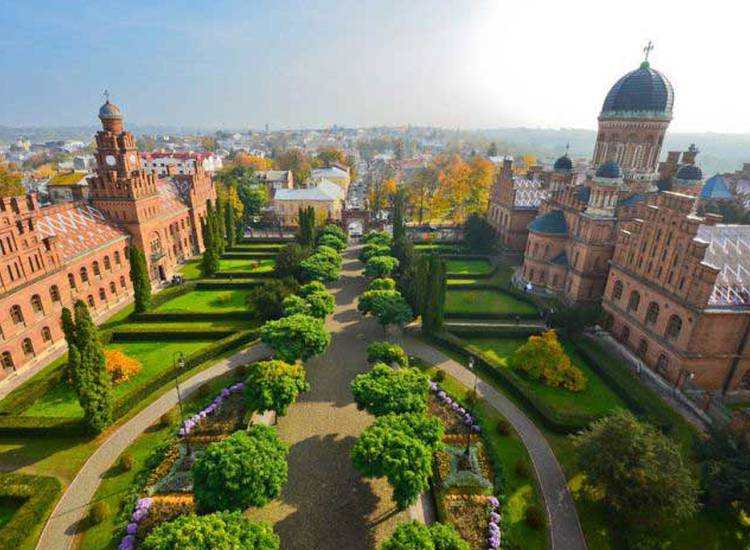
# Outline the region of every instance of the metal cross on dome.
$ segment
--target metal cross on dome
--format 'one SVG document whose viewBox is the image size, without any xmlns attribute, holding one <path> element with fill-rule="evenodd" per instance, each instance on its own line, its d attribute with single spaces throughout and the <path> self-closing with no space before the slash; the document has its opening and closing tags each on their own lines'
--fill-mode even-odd
<svg viewBox="0 0 750 550">
<path fill-rule="evenodd" d="M 104 91 L 105 100 L 108 102 L 110 97 L 110 94 L 108 90 L 106 88 Z"/>
<path fill-rule="evenodd" d="M 648 59 L 650 52 L 654 49 L 654 45 L 650 39 L 647 45 L 643 50 L 645 54 L 645 61 L 648 61 Z"/>
</svg>

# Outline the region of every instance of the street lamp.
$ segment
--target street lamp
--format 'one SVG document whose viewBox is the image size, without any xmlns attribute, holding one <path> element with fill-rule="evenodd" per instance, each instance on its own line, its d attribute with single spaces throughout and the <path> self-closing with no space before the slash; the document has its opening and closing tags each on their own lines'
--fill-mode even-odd
<svg viewBox="0 0 750 550">
<path fill-rule="evenodd" d="M 180 351 L 175 351 L 173 354 L 173 368 L 175 371 L 175 384 L 177 393 L 179 410 L 180 412 L 181 424 L 184 428 L 185 421 L 181 393 L 179 385 L 179 376 L 185 366 L 185 361 L 184 354 Z M 187 455 L 190 456 L 189 433 L 186 431 L 184 436 L 186 444 Z"/>
<path fill-rule="evenodd" d="M 472 429 L 474 410 L 474 402 L 476 399 L 477 377 L 475 366 L 475 359 L 471 354 L 468 360 L 468 368 L 474 375 L 473 391 L 469 405 L 470 409 L 469 413 L 472 418 L 472 422 L 467 424 L 467 431 L 465 455 L 467 467 L 470 463 L 470 440 Z"/>
</svg>

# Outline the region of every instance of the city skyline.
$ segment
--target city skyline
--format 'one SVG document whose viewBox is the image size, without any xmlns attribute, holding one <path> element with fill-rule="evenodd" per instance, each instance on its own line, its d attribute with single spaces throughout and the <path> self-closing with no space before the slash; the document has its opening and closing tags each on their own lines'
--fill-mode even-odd
<svg viewBox="0 0 750 550">
<path fill-rule="evenodd" d="M 0 41 L 5 53 L 0 64 L 9 84 L 0 91 L 0 122 L 6 126 L 73 126 L 95 124 L 92 106 L 100 103 L 106 87 L 131 124 L 225 128 L 302 128 L 306 127 L 408 125 L 472 128 L 530 127 L 535 128 L 594 128 L 604 93 L 625 72 L 639 67 L 647 41 L 653 40 L 652 66 L 670 78 L 676 93 L 673 132 L 746 132 L 750 108 L 741 96 L 748 79 L 725 51 L 740 51 L 741 32 L 732 32 L 748 9 L 720 1 L 709 14 L 683 7 L 676 19 L 674 6 L 634 2 L 615 24 L 606 11 L 592 12 L 581 2 L 563 5 L 532 1 L 505 11 L 498 2 L 418 2 L 405 6 L 390 1 L 357 3 L 341 0 L 308 5 L 298 2 L 246 5 L 235 1 L 207 7 L 171 2 L 152 6 L 75 2 L 62 7 L 42 2 L 2 3 L 8 29 Z"/>
</svg>

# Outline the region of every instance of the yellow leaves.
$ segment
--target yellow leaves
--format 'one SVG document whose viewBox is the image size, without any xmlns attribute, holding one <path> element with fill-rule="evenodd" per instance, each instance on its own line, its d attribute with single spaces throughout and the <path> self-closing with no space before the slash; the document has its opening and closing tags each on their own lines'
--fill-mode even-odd
<svg viewBox="0 0 750 550">
<path fill-rule="evenodd" d="M 129 357 L 119 350 L 104 350 L 107 371 L 111 376 L 114 384 L 118 384 L 126 381 L 141 372 L 142 368 L 141 363 L 134 359 Z"/>
<path fill-rule="evenodd" d="M 225 204 L 231 202 L 234 214 L 236 220 L 241 220 L 244 215 L 244 205 L 239 196 L 236 187 L 231 185 L 229 186 L 221 182 L 216 181 L 215 184 L 218 198 Z"/>
<path fill-rule="evenodd" d="M 244 153 L 238 153 L 235 158 L 234 163 L 241 166 L 250 167 L 254 168 L 257 171 L 263 171 L 272 170 L 275 168 L 273 159 L 254 156 Z"/>
<path fill-rule="evenodd" d="M 439 166 L 438 179 L 438 188 L 432 203 L 433 213 L 441 217 L 450 217 L 454 222 L 459 223 L 465 220 L 468 214 L 476 212 L 481 213 L 486 210 L 494 174 L 494 167 L 491 162 L 484 158 L 474 157 L 468 163 L 457 155 L 437 159 L 435 163 Z"/>
<path fill-rule="evenodd" d="M 11 170 L 7 164 L 0 164 L 0 197 L 8 197 L 19 196 L 25 194 L 25 190 L 21 182 L 21 175 Z"/>
</svg>

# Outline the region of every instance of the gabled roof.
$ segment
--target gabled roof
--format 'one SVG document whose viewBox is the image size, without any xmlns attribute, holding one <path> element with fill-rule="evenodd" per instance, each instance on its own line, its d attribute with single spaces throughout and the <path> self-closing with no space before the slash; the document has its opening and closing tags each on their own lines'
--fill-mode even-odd
<svg viewBox="0 0 750 550">
<path fill-rule="evenodd" d="M 535 219 L 528 225 L 528 229 L 533 232 L 559 235 L 564 235 L 568 234 L 568 226 L 562 211 L 560 210 L 553 210 Z"/>
<path fill-rule="evenodd" d="M 717 174 L 707 180 L 703 186 L 700 193 L 700 198 L 703 199 L 726 200 L 731 200 L 733 197 L 724 179 L 721 175 Z"/>
</svg>

